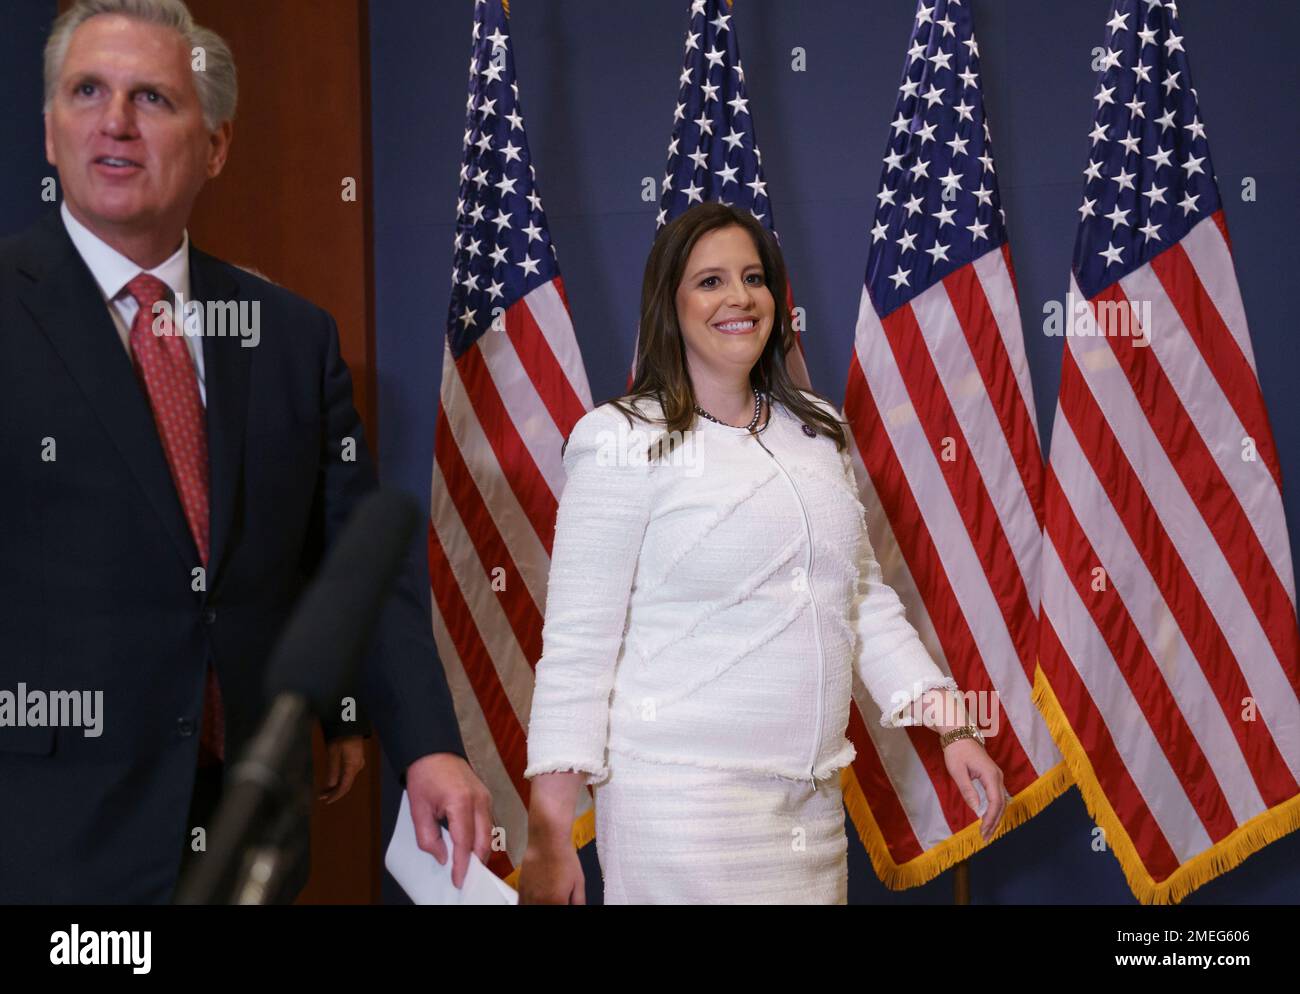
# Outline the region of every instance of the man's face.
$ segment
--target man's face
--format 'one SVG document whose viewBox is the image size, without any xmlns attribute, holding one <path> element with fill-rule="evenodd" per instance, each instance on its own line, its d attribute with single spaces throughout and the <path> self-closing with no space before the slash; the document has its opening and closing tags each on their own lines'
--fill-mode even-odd
<svg viewBox="0 0 1300 994">
<path fill-rule="evenodd" d="M 201 186 L 222 171 L 232 130 L 227 122 L 211 133 L 205 125 L 184 37 L 174 30 L 119 15 L 98 15 L 81 24 L 72 36 L 51 106 L 45 117 L 47 160 L 58 169 L 65 199 L 77 217 L 94 230 L 138 233 L 184 227 Z"/>
</svg>

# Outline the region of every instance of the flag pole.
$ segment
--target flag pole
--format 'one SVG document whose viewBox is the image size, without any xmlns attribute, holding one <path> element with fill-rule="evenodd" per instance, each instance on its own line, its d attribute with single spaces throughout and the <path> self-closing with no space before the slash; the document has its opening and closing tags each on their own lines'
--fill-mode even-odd
<svg viewBox="0 0 1300 994">
<path fill-rule="evenodd" d="M 970 890 L 969 859 L 963 859 L 954 866 L 953 887 L 953 905 L 970 905 Z"/>
</svg>

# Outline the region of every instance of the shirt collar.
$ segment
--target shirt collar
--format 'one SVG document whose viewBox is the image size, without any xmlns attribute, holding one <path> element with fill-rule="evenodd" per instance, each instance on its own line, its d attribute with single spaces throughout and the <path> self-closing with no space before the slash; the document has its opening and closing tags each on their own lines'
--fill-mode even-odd
<svg viewBox="0 0 1300 994">
<path fill-rule="evenodd" d="M 75 247 L 95 279 L 105 299 L 110 302 L 122 293 L 127 283 L 142 271 L 139 266 L 106 243 L 75 218 L 64 201 L 60 209 L 62 220 Z M 183 234 L 182 244 L 172 256 L 154 268 L 144 271 L 163 281 L 175 293 L 180 293 L 188 299 L 190 295 L 189 274 L 189 245 L 187 229 Z"/>
</svg>

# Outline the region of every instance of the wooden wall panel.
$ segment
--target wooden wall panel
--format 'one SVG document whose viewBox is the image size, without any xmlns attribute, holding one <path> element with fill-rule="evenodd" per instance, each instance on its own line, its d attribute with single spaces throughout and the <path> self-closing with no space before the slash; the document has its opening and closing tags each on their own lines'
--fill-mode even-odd
<svg viewBox="0 0 1300 994">
<path fill-rule="evenodd" d="M 221 34 L 232 47 L 239 73 L 240 95 L 230 159 L 225 170 L 200 196 L 189 228 L 196 243 L 210 253 L 251 268 L 330 311 L 339 326 L 342 351 L 354 378 L 354 398 L 364 423 L 372 452 L 376 451 L 369 201 L 369 108 L 368 15 L 365 0 L 317 0 L 310 4 L 283 1 L 231 3 L 226 0 L 189 0 L 195 19 Z M 379 899 L 380 852 L 379 809 L 380 800 L 379 751 L 373 739 L 367 743 L 367 765 L 349 796 L 328 808 L 317 801 L 312 816 L 313 871 L 299 903 L 373 902 Z M 318 733 L 315 744 L 318 781 L 324 770 L 324 750 Z M 345 201 L 343 183 L 355 180 L 356 199 Z"/>
</svg>

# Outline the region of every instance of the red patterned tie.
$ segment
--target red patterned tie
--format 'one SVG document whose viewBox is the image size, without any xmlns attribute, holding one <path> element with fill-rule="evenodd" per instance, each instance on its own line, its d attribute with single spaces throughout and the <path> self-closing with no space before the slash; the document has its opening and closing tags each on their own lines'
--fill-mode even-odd
<svg viewBox="0 0 1300 994">
<path fill-rule="evenodd" d="M 204 568 L 209 559 L 209 469 L 205 414 L 190 353 L 182 333 L 175 333 L 171 318 L 172 292 L 167 285 L 152 275 L 141 273 L 128 283 L 126 289 L 139 304 L 130 332 L 131 355 L 150 402 L 163 450 Z M 204 698 L 202 730 L 200 736 L 200 765 L 215 765 L 224 757 L 224 715 L 215 671 L 209 666 Z M 168 307 L 155 314 L 155 304 L 166 300 Z"/>
</svg>

